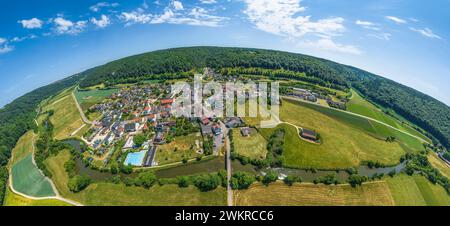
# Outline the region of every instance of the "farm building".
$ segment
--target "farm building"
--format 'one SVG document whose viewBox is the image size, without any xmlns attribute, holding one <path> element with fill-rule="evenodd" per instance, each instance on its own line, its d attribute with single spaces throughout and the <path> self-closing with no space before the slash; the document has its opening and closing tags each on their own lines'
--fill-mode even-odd
<svg viewBox="0 0 450 226">
<path fill-rule="evenodd" d="M 248 127 L 242 127 L 240 131 L 242 136 L 246 137 L 250 136 L 251 132 L 250 128 Z"/>
<path fill-rule="evenodd" d="M 312 130 L 306 129 L 303 128 L 301 132 L 301 136 L 304 138 L 315 142 L 316 140 L 317 142 L 317 134 L 316 132 Z"/>
</svg>

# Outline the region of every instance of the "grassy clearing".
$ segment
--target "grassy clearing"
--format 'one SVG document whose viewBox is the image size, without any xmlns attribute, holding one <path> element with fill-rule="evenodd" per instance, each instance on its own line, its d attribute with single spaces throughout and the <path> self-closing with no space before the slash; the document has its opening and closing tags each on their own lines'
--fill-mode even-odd
<svg viewBox="0 0 450 226">
<path fill-rule="evenodd" d="M 6 190 L 6 194 L 4 202 L 4 206 L 71 206 L 71 204 L 55 199 L 35 200 L 26 198 L 19 195 L 14 194 L 10 189 L 9 186 Z"/>
<path fill-rule="evenodd" d="M 119 89 L 93 89 L 86 91 L 79 91 L 77 88 L 74 93 L 77 100 L 83 110 L 84 111 L 88 110 L 87 109 L 95 104 L 102 102 L 105 98 L 109 96 L 113 93 L 117 91 Z"/>
<path fill-rule="evenodd" d="M 443 160 L 438 157 L 436 153 L 432 152 L 430 152 L 430 153 L 428 156 L 428 160 L 434 168 L 436 168 L 445 176 L 450 179 L 450 166 L 447 165 Z"/>
<path fill-rule="evenodd" d="M 41 197 L 54 196 L 55 194 L 51 185 L 49 181 L 44 177 L 33 163 L 32 160 L 32 154 L 29 154 L 21 160 L 16 163 L 12 166 L 12 184 L 15 190 L 24 194 L 36 197 Z"/>
<path fill-rule="evenodd" d="M 446 206 L 450 205 L 450 197 L 445 190 L 441 186 L 432 184 L 424 177 L 419 175 L 409 176 L 403 174 L 395 176 L 394 178 L 385 178 L 388 184 L 396 204 L 402 206 L 422 206 L 426 205 L 433 206 Z"/>
<path fill-rule="evenodd" d="M 84 123 L 73 99 L 70 92 L 66 92 L 66 94 L 60 97 L 60 99 L 53 101 L 48 105 L 44 107 L 44 111 L 50 110 L 54 110 L 54 114 L 49 118 L 54 127 L 54 138 L 59 140 L 67 138 L 75 131 L 81 127 Z M 86 125 L 74 136 L 81 136 L 90 126 Z"/>
<path fill-rule="evenodd" d="M 290 187 L 280 182 L 266 186 L 259 183 L 253 185 L 247 190 L 234 191 L 234 204 L 242 206 L 254 205 L 259 206 L 277 205 L 298 206 L 340 206 L 355 205 L 389 206 L 394 205 L 388 186 L 384 181 L 378 182 L 367 183 L 360 187 L 353 188 L 349 185 L 328 186 L 324 185 L 304 184 L 295 184 Z"/>
<path fill-rule="evenodd" d="M 286 129 L 286 135 L 284 152 L 285 162 L 285 166 L 296 168 L 311 168 L 328 169 L 345 168 L 359 166 L 361 162 L 365 160 L 376 161 L 388 165 L 394 165 L 398 163 L 401 156 L 405 154 L 405 150 L 397 142 L 391 143 L 377 139 L 369 135 L 362 130 L 353 128 L 357 125 L 361 126 L 368 125 L 366 120 L 366 124 L 357 124 L 361 118 L 346 114 L 341 116 L 352 117 L 355 121 L 349 120 L 355 125 L 349 125 L 319 112 L 299 104 L 288 101 L 284 101 L 280 112 L 281 120 L 286 121 L 299 126 L 316 130 L 322 136 L 322 143 L 319 145 L 307 142 L 299 138 L 297 131 L 293 126 L 283 124 L 278 126 Z M 267 136 L 271 132 L 261 128 L 262 133 Z"/>
<path fill-rule="evenodd" d="M 57 155 L 46 160 L 46 164 L 53 175 L 53 180 L 55 184 L 62 196 L 77 201 L 86 205 L 161 205 L 165 206 L 180 205 L 226 205 L 226 191 L 223 187 L 210 192 L 201 192 L 196 188 L 192 186 L 187 188 L 180 188 L 176 185 L 155 186 L 149 189 L 137 187 L 127 187 L 123 184 L 101 183 L 92 184 L 86 189 L 81 192 L 75 193 L 70 192 L 67 187 L 68 176 L 64 169 L 64 164 L 70 157 L 70 152 L 66 151 L 62 151 Z"/>
<path fill-rule="evenodd" d="M 201 148 L 202 137 L 198 133 L 194 133 L 189 135 L 176 137 L 171 143 L 160 145 L 158 146 L 155 158 L 156 162 L 160 165 L 182 161 L 184 157 L 185 158 L 191 159 L 201 155 L 196 152 L 197 148 L 195 141 L 198 140 L 200 148 Z"/>
<path fill-rule="evenodd" d="M 234 146 L 237 153 L 244 156 L 254 159 L 265 159 L 267 151 L 267 142 L 262 135 L 260 135 L 256 129 L 251 128 L 251 136 L 247 137 L 242 136 L 239 128 L 234 128 L 236 129 L 232 129 Z"/>
</svg>

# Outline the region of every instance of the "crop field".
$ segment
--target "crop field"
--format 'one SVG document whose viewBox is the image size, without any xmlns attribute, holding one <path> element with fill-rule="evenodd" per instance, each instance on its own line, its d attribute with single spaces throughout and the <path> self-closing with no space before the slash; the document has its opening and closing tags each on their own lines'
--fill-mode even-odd
<svg viewBox="0 0 450 226">
<path fill-rule="evenodd" d="M 54 196 L 55 194 L 51 185 L 49 181 L 44 177 L 33 163 L 32 160 L 32 154 L 29 154 L 21 160 L 16 163 L 12 166 L 12 184 L 14 189 L 24 194 L 36 197 L 41 197 Z"/>
<path fill-rule="evenodd" d="M 403 206 L 422 206 L 426 205 L 433 206 L 437 206 L 450 205 L 450 197 L 445 190 L 445 189 L 438 185 L 431 184 L 425 177 L 419 175 L 409 176 L 401 174 L 396 176 L 393 178 L 386 178 L 386 182 L 388 183 L 390 189 L 396 205 Z"/>
<path fill-rule="evenodd" d="M 359 187 L 353 188 L 349 185 L 331 185 L 333 186 L 308 184 L 305 183 L 288 186 L 280 182 L 265 186 L 259 183 L 252 185 L 249 189 L 236 191 L 234 193 L 234 203 L 239 206 L 247 206 L 251 205 L 262 206 L 282 205 L 293 206 L 346 206 L 350 205 L 367 206 L 390 206 L 394 205 L 394 201 L 391 196 L 388 186 L 386 182 L 381 181 L 377 182 L 366 183 Z"/>
<path fill-rule="evenodd" d="M 161 205 L 165 206 L 180 205 L 204 205 L 208 206 L 215 205 L 226 205 L 226 190 L 221 187 L 209 192 L 201 192 L 195 187 L 191 186 L 187 188 L 180 188 L 176 185 L 153 186 L 149 189 L 138 187 L 127 187 L 123 184 L 103 183 L 94 183 L 84 190 L 78 193 L 73 193 L 68 190 L 67 186 L 68 176 L 64 169 L 64 164 L 71 156 L 69 151 L 63 151 L 56 155 L 46 160 L 46 164 L 53 175 L 53 180 L 60 193 L 63 197 L 71 199 L 87 205 Z"/>
<path fill-rule="evenodd" d="M 94 89 L 86 91 L 75 90 L 74 93 L 77 100 L 83 110 L 84 111 L 85 111 L 90 107 L 95 104 L 102 102 L 105 98 L 109 96 L 113 93 L 117 91 L 119 89 Z"/>
<path fill-rule="evenodd" d="M 13 165 L 23 159 L 32 152 L 33 148 L 32 146 L 33 144 L 33 139 L 34 135 L 32 131 L 30 131 L 26 133 L 17 141 L 16 145 L 12 151 L 12 159 L 9 164 Z"/>
<path fill-rule="evenodd" d="M 428 160 L 434 168 L 436 168 L 445 176 L 450 179 L 450 166 L 447 165 L 443 160 L 438 157 L 436 153 L 432 152 L 428 155 Z"/>
<path fill-rule="evenodd" d="M 235 128 L 237 129 L 232 129 L 234 146 L 236 152 L 241 155 L 254 159 L 265 159 L 267 151 L 267 142 L 263 136 L 259 134 L 256 129 L 251 128 L 251 133 L 249 137 L 242 136 L 239 128 Z"/>
<path fill-rule="evenodd" d="M 201 155 L 196 152 L 197 148 L 196 144 L 196 140 L 198 140 L 199 148 L 201 148 L 202 137 L 198 133 L 194 133 L 186 136 L 180 136 L 176 137 L 173 141 L 167 144 L 158 145 L 157 150 L 155 157 L 156 162 L 160 165 L 176 162 L 180 162 L 185 158 L 191 159 Z"/>
<path fill-rule="evenodd" d="M 283 124 L 278 126 L 286 129 L 286 135 L 283 154 L 285 158 L 285 166 L 296 168 L 309 168 L 328 169 L 345 168 L 359 166 L 362 161 L 366 160 L 377 161 L 383 164 L 390 165 L 394 165 L 398 163 L 401 156 L 405 154 L 405 150 L 396 142 L 390 143 L 383 140 L 377 139 L 363 131 L 347 124 L 312 109 L 288 101 L 284 101 L 280 112 L 282 120 L 296 125 L 302 127 L 316 130 L 322 138 L 321 144 L 313 144 L 300 139 L 295 128 L 291 125 Z M 266 137 L 271 132 L 263 131 L 267 129 L 260 129 Z M 355 124 L 363 126 L 366 124 Z"/>
<path fill-rule="evenodd" d="M 73 132 L 80 128 L 85 124 L 82 119 L 74 101 L 70 93 L 71 92 L 67 93 L 58 100 L 54 101 L 48 105 L 44 107 L 44 110 L 54 110 L 54 114 L 49 118 L 54 127 L 54 138 L 59 140 L 67 138 L 71 136 Z M 88 130 L 89 126 L 87 125 L 74 134 L 76 136 L 80 136 Z"/>
</svg>

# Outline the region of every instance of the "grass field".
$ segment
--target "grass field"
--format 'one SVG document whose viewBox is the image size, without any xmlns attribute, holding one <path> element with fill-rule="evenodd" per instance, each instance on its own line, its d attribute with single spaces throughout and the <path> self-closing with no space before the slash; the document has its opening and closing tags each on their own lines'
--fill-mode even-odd
<svg viewBox="0 0 450 226">
<path fill-rule="evenodd" d="M 307 184 L 295 184 L 290 187 L 280 182 L 271 184 L 267 187 L 259 183 L 253 185 L 247 190 L 234 191 L 234 204 L 241 206 L 255 205 L 258 206 L 284 205 L 291 206 L 346 206 L 351 205 L 364 206 L 368 205 L 377 206 L 390 206 L 395 204 L 390 194 L 387 182 L 377 182 L 367 183 L 360 187 L 353 188 L 349 185 L 340 185 L 334 186 Z"/>
<path fill-rule="evenodd" d="M 432 184 L 424 177 L 419 175 L 409 176 L 401 174 L 396 176 L 393 178 L 386 178 L 386 182 L 388 183 L 390 189 L 396 205 L 403 206 L 414 206 L 418 205 L 421 206 L 425 205 L 434 206 L 446 206 L 450 205 L 450 197 L 445 190 L 441 186 Z"/>
<path fill-rule="evenodd" d="M 240 132 L 240 128 L 232 129 L 234 146 L 237 153 L 244 156 L 254 159 L 265 159 L 267 151 L 267 142 L 263 136 L 259 134 L 257 130 L 252 128 L 251 133 L 249 137 L 243 137 Z"/>
<path fill-rule="evenodd" d="M 86 205 L 159 205 L 167 206 L 178 205 L 226 205 L 226 190 L 221 187 L 213 191 L 207 192 L 201 192 L 196 188 L 192 186 L 185 188 L 180 188 L 176 185 L 155 186 L 149 189 L 145 189 L 140 187 L 127 187 L 123 184 L 101 183 L 92 184 L 86 189 L 78 193 L 73 193 L 68 190 L 67 185 L 68 177 L 64 169 L 64 164 L 70 157 L 70 151 L 62 151 L 61 153 L 46 160 L 46 164 L 53 175 L 53 180 L 61 195 L 64 197 L 77 201 Z"/>
<path fill-rule="evenodd" d="M 79 112 L 73 99 L 70 92 L 67 92 L 63 95 L 58 95 L 59 99 L 51 101 L 48 105 L 44 106 L 43 111 L 54 110 L 54 115 L 51 116 L 50 120 L 54 127 L 54 138 L 59 140 L 67 138 L 84 124 L 81 117 Z M 74 136 L 80 137 L 90 128 L 87 124 L 80 130 Z"/>
<path fill-rule="evenodd" d="M 83 91 L 75 90 L 74 94 L 83 111 L 86 111 L 87 109 L 95 104 L 102 102 L 105 98 L 109 96 L 113 93 L 117 91 L 119 89 L 91 89 L 93 90 Z"/>
<path fill-rule="evenodd" d="M 171 143 L 160 145 L 158 145 L 157 150 L 155 157 L 156 162 L 160 165 L 176 162 L 180 162 L 185 158 L 191 159 L 196 157 L 200 155 L 196 151 L 197 147 L 194 141 L 202 142 L 202 137 L 198 133 L 194 133 L 186 136 L 180 136 L 176 137 Z M 201 149 L 200 142 L 199 144 Z"/>
<path fill-rule="evenodd" d="M 428 160 L 434 168 L 436 168 L 445 176 L 450 179 L 450 166 L 447 165 L 443 160 L 438 157 L 436 153 L 432 152 L 430 152 L 430 153 L 428 156 Z"/>
<path fill-rule="evenodd" d="M 65 202 L 56 199 L 52 199 L 36 200 L 26 198 L 19 195 L 14 194 L 8 187 L 6 190 L 6 194 L 4 202 L 4 206 L 71 206 L 71 205 Z"/>
<path fill-rule="evenodd" d="M 286 129 L 286 137 L 284 147 L 285 166 L 296 168 L 308 168 L 312 167 L 320 169 L 328 169 L 345 168 L 359 166 L 362 161 L 367 160 L 376 161 L 388 165 L 394 165 L 398 163 L 400 158 L 405 152 L 398 142 L 390 143 L 383 140 L 377 139 L 366 133 L 364 129 L 358 129 L 354 126 L 371 126 L 366 120 L 360 120 L 360 118 L 343 113 L 342 117 L 351 117 L 355 120 L 346 119 L 345 122 L 336 119 L 313 109 L 304 106 L 296 102 L 284 101 L 280 113 L 282 121 L 289 122 L 298 126 L 315 130 L 322 136 L 322 141 L 320 145 L 310 143 L 300 139 L 295 128 L 291 125 L 283 124 L 278 126 Z M 262 134 L 269 135 L 271 130 L 261 129 Z M 355 124 L 349 125 L 350 122 Z"/>
<path fill-rule="evenodd" d="M 32 154 L 29 154 L 21 160 L 16 163 L 12 166 L 12 184 L 15 190 L 24 194 L 36 197 L 41 197 L 54 196 L 55 194 L 51 185 L 49 181 L 44 177 L 33 163 L 32 160 Z"/>
</svg>

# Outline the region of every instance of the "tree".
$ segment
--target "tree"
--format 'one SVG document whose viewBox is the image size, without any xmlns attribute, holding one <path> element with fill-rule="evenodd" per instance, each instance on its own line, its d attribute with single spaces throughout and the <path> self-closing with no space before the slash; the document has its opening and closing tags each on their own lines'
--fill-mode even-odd
<svg viewBox="0 0 450 226">
<path fill-rule="evenodd" d="M 68 183 L 68 187 L 70 191 L 74 192 L 78 192 L 81 191 L 88 186 L 91 182 L 92 181 L 90 177 L 84 175 L 84 176 L 77 175 L 69 179 Z"/>
<path fill-rule="evenodd" d="M 356 174 L 352 174 L 348 179 L 349 184 L 353 187 L 356 187 L 358 185 L 362 185 L 362 183 L 367 181 L 369 179 L 365 176 L 361 176 Z"/>
<path fill-rule="evenodd" d="M 221 183 L 221 179 L 219 175 L 215 174 L 205 174 L 207 175 L 203 175 L 199 176 L 196 178 L 194 183 L 196 187 L 200 189 L 202 191 L 208 191 L 216 189 Z"/>
<path fill-rule="evenodd" d="M 142 144 L 146 141 L 146 139 L 145 135 L 141 134 L 139 134 L 135 136 L 134 135 L 133 140 L 134 144 L 139 147 L 143 145 Z"/>
<path fill-rule="evenodd" d="M 263 177 L 262 182 L 263 184 L 267 186 L 268 185 L 273 182 L 274 182 L 278 179 L 278 175 L 277 173 L 273 171 L 270 171 Z"/>
<path fill-rule="evenodd" d="M 143 172 L 139 173 L 138 177 L 136 178 L 135 183 L 138 186 L 142 186 L 146 188 L 150 188 L 151 187 L 156 183 L 157 179 L 157 178 L 154 173 L 150 171 L 145 171 L 147 172 Z"/>
<path fill-rule="evenodd" d="M 256 181 L 255 176 L 251 174 L 244 172 L 237 172 L 232 175 L 231 186 L 234 189 L 246 189 L 252 184 Z"/>
<path fill-rule="evenodd" d="M 189 177 L 185 176 L 182 176 L 178 177 L 178 186 L 181 187 L 188 187 L 190 182 Z"/>
<path fill-rule="evenodd" d="M 295 176 L 289 175 L 283 179 L 284 183 L 285 183 L 290 186 L 291 186 L 295 183 L 297 182 L 300 183 L 302 182 L 302 180 L 299 176 Z"/>
</svg>

